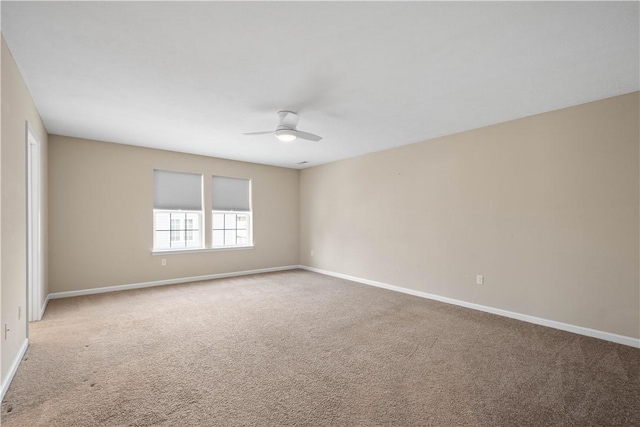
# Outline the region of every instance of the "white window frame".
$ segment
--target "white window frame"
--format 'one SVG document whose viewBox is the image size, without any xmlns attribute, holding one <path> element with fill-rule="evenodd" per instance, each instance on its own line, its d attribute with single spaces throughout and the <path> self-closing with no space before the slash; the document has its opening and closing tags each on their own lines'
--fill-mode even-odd
<svg viewBox="0 0 640 427">
<path fill-rule="evenodd" d="M 205 249 L 204 232 L 205 228 L 203 211 L 191 210 L 185 210 L 157 209 L 153 209 L 153 252 L 169 252 L 192 251 L 196 251 Z M 181 247 L 159 248 L 157 247 L 156 236 L 156 218 L 158 213 L 165 213 L 196 214 L 198 217 L 200 226 L 199 227 L 200 246 L 194 247 Z"/>
<path fill-rule="evenodd" d="M 211 239 L 212 249 L 222 249 L 245 248 L 249 248 L 254 247 L 253 240 L 253 220 L 252 211 L 234 211 L 212 210 L 211 213 L 211 225 L 210 229 L 211 233 Z M 247 240 L 248 240 L 247 244 L 235 245 L 214 245 L 213 240 L 214 242 L 214 230 L 213 226 L 214 222 L 213 218 L 214 214 L 227 214 L 246 215 L 248 218 L 247 234 L 248 232 Z M 223 230 L 227 230 L 226 228 Z"/>
</svg>

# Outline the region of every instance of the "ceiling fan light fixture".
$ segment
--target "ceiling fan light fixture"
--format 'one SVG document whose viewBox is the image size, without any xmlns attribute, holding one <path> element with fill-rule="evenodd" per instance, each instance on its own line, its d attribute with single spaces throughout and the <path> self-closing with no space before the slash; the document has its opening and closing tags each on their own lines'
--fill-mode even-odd
<svg viewBox="0 0 640 427">
<path fill-rule="evenodd" d="M 297 139 L 297 133 L 295 130 L 287 129 L 280 129 L 282 130 L 277 130 L 275 133 L 275 137 L 280 141 L 285 143 L 292 142 Z"/>
<path fill-rule="evenodd" d="M 291 143 L 297 140 L 307 140 L 316 142 L 322 140 L 322 137 L 308 132 L 298 130 L 297 127 L 299 117 L 296 113 L 289 111 L 278 111 L 279 119 L 279 124 L 275 131 L 264 131 L 245 133 L 245 135 L 256 135 L 273 134 L 278 140 L 278 141 L 286 144 Z"/>
</svg>

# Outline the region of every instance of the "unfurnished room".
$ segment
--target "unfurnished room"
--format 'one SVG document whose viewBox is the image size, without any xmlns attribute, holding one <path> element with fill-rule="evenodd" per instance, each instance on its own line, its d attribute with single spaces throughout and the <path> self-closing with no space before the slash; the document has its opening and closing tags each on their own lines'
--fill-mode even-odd
<svg viewBox="0 0 640 427">
<path fill-rule="evenodd" d="M 640 426 L 640 18 L 638 1 L 503 2 L 125 1 L 2 1 L 1 8 L 0 283 L 0 389 L 2 426 Z"/>
</svg>

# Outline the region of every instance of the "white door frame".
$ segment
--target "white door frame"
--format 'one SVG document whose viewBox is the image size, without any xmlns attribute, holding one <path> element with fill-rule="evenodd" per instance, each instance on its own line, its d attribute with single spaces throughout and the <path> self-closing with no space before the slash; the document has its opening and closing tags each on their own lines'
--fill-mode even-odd
<svg viewBox="0 0 640 427">
<path fill-rule="evenodd" d="M 26 127 L 27 159 L 27 254 L 27 281 L 28 285 L 27 292 L 27 305 L 28 321 L 37 321 L 41 319 L 42 276 L 42 232 L 41 209 L 41 146 L 39 140 L 27 122 Z"/>
</svg>

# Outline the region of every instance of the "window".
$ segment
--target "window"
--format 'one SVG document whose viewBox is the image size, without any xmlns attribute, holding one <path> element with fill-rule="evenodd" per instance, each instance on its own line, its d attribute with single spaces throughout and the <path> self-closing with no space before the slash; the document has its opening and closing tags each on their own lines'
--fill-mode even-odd
<svg viewBox="0 0 640 427">
<path fill-rule="evenodd" d="M 212 243 L 214 248 L 252 246 L 251 195 L 251 180 L 245 179 L 213 176 L 212 195 L 213 206 L 212 215 Z"/>
<path fill-rule="evenodd" d="M 154 249 L 158 250 L 177 249 L 193 249 L 202 248 L 201 234 L 200 229 L 200 212 L 169 211 L 161 210 L 154 210 L 155 222 L 155 228 Z"/>
<path fill-rule="evenodd" d="M 213 247 L 234 246 L 246 246 L 251 245 L 249 238 L 249 234 L 250 214 L 234 212 L 230 213 L 213 211 Z"/>
<path fill-rule="evenodd" d="M 203 248 L 202 229 L 202 175 L 196 174 L 154 170 L 154 250 L 167 250 L 196 249 Z"/>
</svg>

